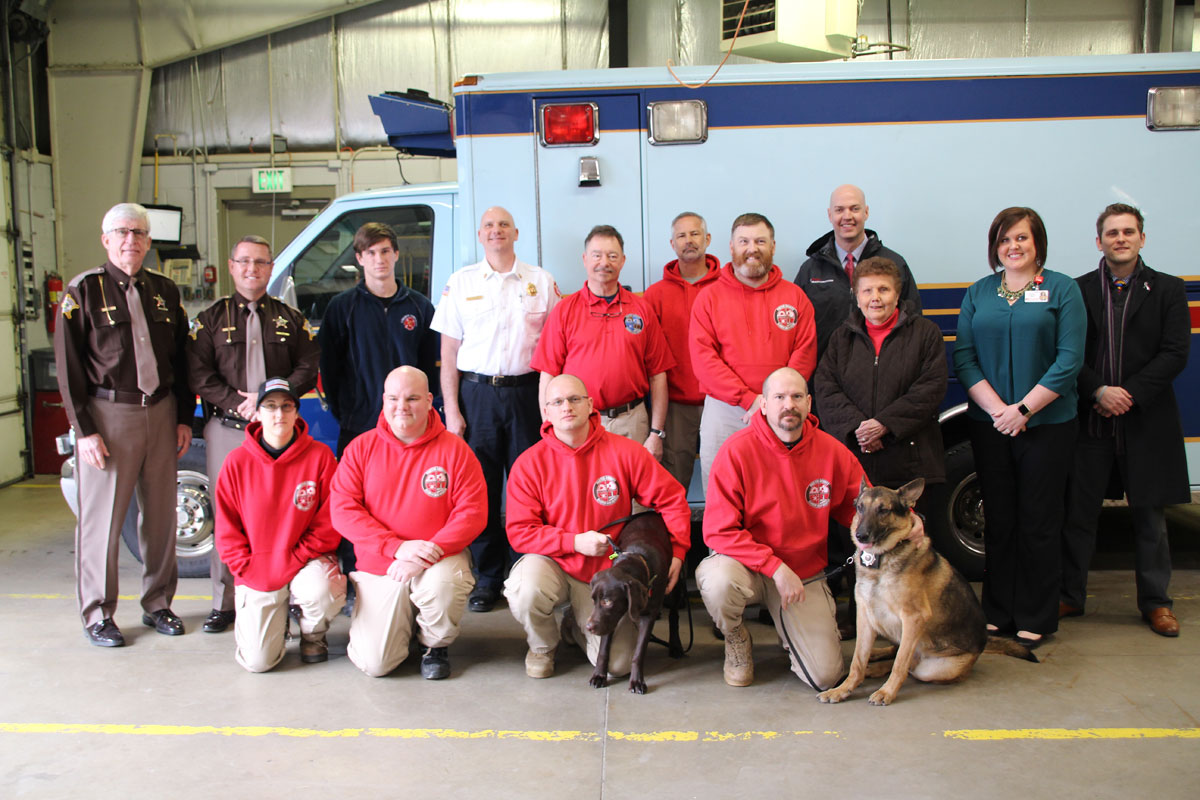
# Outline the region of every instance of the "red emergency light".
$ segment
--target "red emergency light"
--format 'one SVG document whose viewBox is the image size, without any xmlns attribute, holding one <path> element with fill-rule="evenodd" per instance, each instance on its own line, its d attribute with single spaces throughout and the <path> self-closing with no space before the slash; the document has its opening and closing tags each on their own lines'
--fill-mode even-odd
<svg viewBox="0 0 1200 800">
<path fill-rule="evenodd" d="M 595 103 L 545 104 L 541 110 L 541 136 L 542 144 L 547 146 L 582 145 L 592 145 L 598 141 L 598 109 Z"/>
</svg>

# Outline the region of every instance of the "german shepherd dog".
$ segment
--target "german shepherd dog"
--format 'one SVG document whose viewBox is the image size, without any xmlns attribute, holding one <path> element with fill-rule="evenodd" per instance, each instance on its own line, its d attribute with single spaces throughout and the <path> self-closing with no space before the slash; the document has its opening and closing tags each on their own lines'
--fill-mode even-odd
<svg viewBox="0 0 1200 800">
<path fill-rule="evenodd" d="M 924 479 L 917 479 L 896 490 L 879 487 L 868 488 L 862 480 L 850 536 L 857 549 L 855 556 L 857 615 L 857 640 L 849 675 L 840 685 L 817 695 L 820 702 L 838 703 L 850 696 L 866 677 L 880 677 L 889 673 L 887 658 L 895 657 L 886 683 L 868 698 L 871 705 L 890 705 L 910 672 L 918 680 L 934 683 L 953 683 L 966 678 L 982 652 L 999 653 L 1038 662 L 1029 649 L 1010 640 L 987 635 L 984 611 L 973 590 L 957 571 L 931 547 L 929 538 L 914 529 L 911 508 L 924 489 Z M 896 643 L 873 659 L 871 651 L 877 635 Z M 883 662 L 868 666 L 869 661 L 885 658 Z"/>
<path fill-rule="evenodd" d="M 589 682 L 595 689 L 606 686 L 612 633 L 626 612 L 638 627 L 635 648 L 632 658 L 629 691 L 642 695 L 647 691 L 643 675 L 643 661 L 653 627 L 663 605 L 672 557 L 670 536 L 660 514 L 649 512 L 636 516 L 626 524 L 620 535 L 621 548 L 611 567 L 595 574 L 591 580 L 592 612 L 586 624 L 588 632 L 601 637 L 595 668 Z M 676 621 L 674 639 L 678 638 Z"/>
</svg>

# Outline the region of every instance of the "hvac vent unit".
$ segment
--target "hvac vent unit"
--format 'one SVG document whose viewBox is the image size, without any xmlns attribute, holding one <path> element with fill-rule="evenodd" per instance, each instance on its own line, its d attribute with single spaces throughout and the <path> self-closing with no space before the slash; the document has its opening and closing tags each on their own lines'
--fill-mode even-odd
<svg viewBox="0 0 1200 800">
<path fill-rule="evenodd" d="M 857 0 L 750 0 L 733 50 L 734 54 L 777 62 L 818 61 L 851 57 L 857 24 Z M 722 0 L 722 52 L 728 51 L 744 4 L 744 0 Z"/>
</svg>

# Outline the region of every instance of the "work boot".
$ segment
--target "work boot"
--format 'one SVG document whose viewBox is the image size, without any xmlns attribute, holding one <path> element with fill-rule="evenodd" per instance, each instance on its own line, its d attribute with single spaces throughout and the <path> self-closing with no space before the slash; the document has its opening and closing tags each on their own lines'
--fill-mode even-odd
<svg viewBox="0 0 1200 800">
<path fill-rule="evenodd" d="M 555 656 L 553 651 L 546 653 L 539 653 L 532 650 L 528 650 L 525 660 L 525 667 L 527 676 L 531 678 L 540 679 L 551 677 L 554 673 L 555 661 Z"/>
<path fill-rule="evenodd" d="M 431 647 L 425 649 L 420 666 L 421 676 L 428 680 L 439 680 L 450 676 L 450 666 L 448 658 L 448 652 L 446 647 Z"/>
<path fill-rule="evenodd" d="M 303 663 L 320 663 L 328 660 L 328 648 L 325 634 L 302 634 L 300 645 L 300 658 Z"/>
<path fill-rule="evenodd" d="M 742 687 L 750 685 L 753 681 L 752 639 L 749 633 L 742 624 L 725 633 L 725 646 L 724 679 L 728 685 Z"/>
</svg>

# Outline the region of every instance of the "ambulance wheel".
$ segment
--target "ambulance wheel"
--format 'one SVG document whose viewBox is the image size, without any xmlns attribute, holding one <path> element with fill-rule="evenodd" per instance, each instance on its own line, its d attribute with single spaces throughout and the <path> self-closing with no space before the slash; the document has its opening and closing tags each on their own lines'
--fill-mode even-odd
<svg viewBox="0 0 1200 800">
<path fill-rule="evenodd" d="M 968 440 L 955 446 L 946 452 L 946 483 L 930 487 L 929 517 L 926 521 L 926 528 L 936 550 L 948 560 L 967 580 L 978 581 L 983 579 L 985 561 L 984 512 L 980 485 L 975 471 L 972 446 Z"/>
<path fill-rule="evenodd" d="M 214 503 L 209 479 L 206 473 L 206 452 L 203 439 L 193 439 L 189 452 L 180 460 L 177 470 L 176 513 L 177 517 L 176 536 L 176 554 L 180 578 L 208 578 L 210 553 L 215 545 L 214 533 L 215 527 Z M 127 547 L 138 561 L 142 560 L 137 538 L 138 507 L 136 501 L 131 503 L 122 528 L 122 537 Z"/>
</svg>

